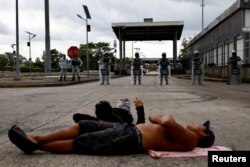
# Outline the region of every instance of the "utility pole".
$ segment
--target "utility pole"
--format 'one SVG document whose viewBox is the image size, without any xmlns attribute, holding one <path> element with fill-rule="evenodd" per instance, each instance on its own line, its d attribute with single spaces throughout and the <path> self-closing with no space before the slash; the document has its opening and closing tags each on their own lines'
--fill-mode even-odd
<svg viewBox="0 0 250 167">
<path fill-rule="evenodd" d="M 204 28 L 204 7 L 205 5 L 204 0 L 202 0 L 202 5 L 201 3 L 202 11 L 202 31 Z"/>
<path fill-rule="evenodd" d="M 50 73 L 51 71 L 51 61 L 50 44 L 50 29 L 49 12 L 49 0 L 44 0 L 45 4 L 45 73 Z"/>
<path fill-rule="evenodd" d="M 18 1 L 19 0 L 16 0 L 16 75 L 14 79 L 15 80 L 20 80 L 20 76 L 19 63 L 19 11 L 18 6 L 19 8 Z"/>
</svg>

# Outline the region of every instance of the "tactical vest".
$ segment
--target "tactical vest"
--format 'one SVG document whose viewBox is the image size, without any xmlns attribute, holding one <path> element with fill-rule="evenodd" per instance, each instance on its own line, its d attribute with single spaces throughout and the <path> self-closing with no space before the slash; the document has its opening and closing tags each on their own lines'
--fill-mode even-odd
<svg viewBox="0 0 250 167">
<path fill-rule="evenodd" d="M 161 69 L 167 69 L 169 64 L 168 60 L 166 59 L 161 59 L 160 64 L 161 65 Z"/>
<path fill-rule="evenodd" d="M 103 58 L 103 63 L 109 63 L 109 58 Z"/>
<path fill-rule="evenodd" d="M 141 59 L 134 59 L 133 65 L 134 69 L 140 69 L 141 63 Z"/>
<path fill-rule="evenodd" d="M 80 65 L 80 61 L 76 60 L 72 60 L 72 66 L 75 66 Z"/>
</svg>

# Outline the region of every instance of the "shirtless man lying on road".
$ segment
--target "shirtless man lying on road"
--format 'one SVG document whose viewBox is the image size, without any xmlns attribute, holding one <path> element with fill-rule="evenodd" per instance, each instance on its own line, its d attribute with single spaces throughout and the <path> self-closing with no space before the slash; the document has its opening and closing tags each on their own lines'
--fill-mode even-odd
<svg viewBox="0 0 250 167">
<path fill-rule="evenodd" d="M 109 123 L 86 120 L 80 121 L 74 125 L 51 133 L 38 135 L 32 134 L 27 134 L 19 127 L 15 125 L 10 129 L 8 134 L 11 142 L 24 152 L 28 154 L 32 153 L 36 150 L 40 150 L 52 153 L 77 154 L 102 155 L 109 155 L 130 154 L 143 153 L 148 150 L 165 151 L 188 151 L 192 150 L 196 147 L 209 147 L 213 145 L 215 138 L 214 134 L 210 129 L 210 123 L 208 120 L 203 124 L 196 124 L 185 127 L 176 122 L 172 115 L 167 115 L 163 116 L 157 115 L 153 115 L 149 117 L 150 123 L 146 123 L 135 125 L 130 125 L 126 123 Z"/>
</svg>

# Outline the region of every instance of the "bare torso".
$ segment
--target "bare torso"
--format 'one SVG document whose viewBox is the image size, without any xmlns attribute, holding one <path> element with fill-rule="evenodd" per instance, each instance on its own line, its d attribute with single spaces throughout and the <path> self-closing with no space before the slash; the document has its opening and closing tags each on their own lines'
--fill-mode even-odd
<svg viewBox="0 0 250 167">
<path fill-rule="evenodd" d="M 136 125 L 139 130 L 140 130 L 142 137 L 142 143 L 144 150 L 148 150 L 167 151 L 185 151 L 192 150 L 195 146 L 197 141 L 195 137 L 185 136 L 185 134 L 181 134 L 182 138 L 181 140 L 175 138 L 174 139 L 172 135 L 169 135 L 169 134 L 164 127 L 158 124 L 148 123 L 144 124 L 140 124 Z"/>
<path fill-rule="evenodd" d="M 146 150 L 152 149 L 155 150 L 167 150 L 171 149 L 171 147 L 169 141 L 170 140 L 166 133 L 165 129 L 161 126 L 157 124 L 148 123 L 146 124 L 140 124 L 136 125 L 137 127 L 140 131 L 142 135 L 142 140 L 143 148 Z"/>
</svg>

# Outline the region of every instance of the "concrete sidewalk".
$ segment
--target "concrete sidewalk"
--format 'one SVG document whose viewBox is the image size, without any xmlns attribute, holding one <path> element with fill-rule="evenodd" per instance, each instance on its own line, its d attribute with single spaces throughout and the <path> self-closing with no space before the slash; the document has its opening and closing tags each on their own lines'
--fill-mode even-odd
<svg viewBox="0 0 250 167">
<path fill-rule="evenodd" d="M 81 76 L 81 81 L 75 80 L 77 81 L 71 81 L 71 78 L 69 78 L 65 81 L 59 81 L 57 76 L 38 76 L 36 77 L 21 77 L 21 79 L 20 80 L 16 80 L 12 78 L 0 78 L 0 88 L 9 88 L 28 87 L 43 87 L 62 86 L 66 86 L 70 85 L 83 83 L 97 81 L 99 80 L 99 78 L 95 76 L 92 76 L 88 78 L 86 76 L 82 77 Z"/>
<path fill-rule="evenodd" d="M 29 75 L 27 74 L 23 74 L 21 75 L 19 80 L 17 80 L 16 81 L 15 76 L 12 72 L 10 75 L 0 75 L 0 88 L 12 88 L 31 87 L 45 87 L 62 86 L 66 86 L 70 85 L 79 84 L 90 82 L 95 82 L 99 81 L 99 77 L 98 73 L 90 74 L 88 78 L 86 74 L 84 74 L 84 73 L 80 75 L 81 80 L 79 81 L 78 81 L 77 77 L 75 81 L 71 81 L 72 77 L 71 73 L 67 75 L 67 77 L 66 81 L 59 81 L 58 74 L 59 73 L 52 73 L 46 74 L 42 73 Z M 110 77 L 115 78 L 120 77 L 122 76 L 117 76 L 113 75 Z"/>
</svg>

